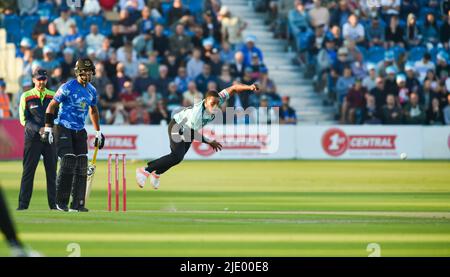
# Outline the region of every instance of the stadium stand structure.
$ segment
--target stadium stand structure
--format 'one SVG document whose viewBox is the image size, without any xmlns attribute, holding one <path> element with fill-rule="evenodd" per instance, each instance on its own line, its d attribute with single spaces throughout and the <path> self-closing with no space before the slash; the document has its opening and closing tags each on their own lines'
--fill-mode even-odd
<svg viewBox="0 0 450 277">
<path fill-rule="evenodd" d="M 8 91 L 20 91 L 20 85 L 19 81 L 22 73 L 23 63 L 22 58 L 16 58 L 16 46 L 12 43 L 7 43 L 7 34 L 5 29 L 0 29 L 0 75 L 8 85 Z"/>
<path fill-rule="evenodd" d="M 250 34 L 257 36 L 257 46 L 263 51 L 264 57 L 264 62 L 269 70 L 270 77 L 273 79 L 277 86 L 278 93 L 282 96 L 286 95 L 290 97 L 291 106 L 297 111 L 298 123 L 319 124 L 325 124 L 334 123 L 333 112 L 335 111 L 330 107 L 323 106 L 322 101 L 313 90 L 312 81 L 302 77 L 300 73 L 301 69 L 298 65 L 292 65 L 291 60 L 293 54 L 287 46 L 286 42 L 282 40 L 273 38 L 273 34 L 264 23 L 264 17 L 254 11 L 251 1 L 245 0 L 223 0 L 222 4 L 229 7 L 232 12 L 242 18 L 248 23 L 248 27 L 244 32 L 244 36 Z"/>
</svg>

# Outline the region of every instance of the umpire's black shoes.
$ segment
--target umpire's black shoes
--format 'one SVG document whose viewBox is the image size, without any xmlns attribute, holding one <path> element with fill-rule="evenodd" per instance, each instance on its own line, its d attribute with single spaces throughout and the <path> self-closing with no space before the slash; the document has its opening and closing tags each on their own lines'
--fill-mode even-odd
<svg viewBox="0 0 450 277">
<path fill-rule="evenodd" d="M 88 209 L 83 206 L 82 206 L 77 210 L 80 212 L 89 212 L 89 209 Z"/>
<path fill-rule="evenodd" d="M 64 205 L 56 204 L 56 206 L 57 210 L 65 212 L 68 212 L 69 210 L 67 206 L 68 205 Z"/>
<path fill-rule="evenodd" d="M 80 207 L 79 207 L 76 209 L 71 208 L 69 211 L 70 212 L 88 212 L 90 211 L 86 208 L 82 206 Z"/>
<path fill-rule="evenodd" d="M 23 211 L 28 209 L 28 207 L 19 206 L 16 210 L 17 211 Z"/>
</svg>

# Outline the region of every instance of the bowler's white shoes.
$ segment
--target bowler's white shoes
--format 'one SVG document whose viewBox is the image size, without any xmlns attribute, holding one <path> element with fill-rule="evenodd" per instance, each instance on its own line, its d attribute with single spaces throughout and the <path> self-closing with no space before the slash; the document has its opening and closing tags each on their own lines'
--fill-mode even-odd
<svg viewBox="0 0 450 277">
<path fill-rule="evenodd" d="M 141 167 L 136 169 L 136 179 L 137 183 L 140 188 L 144 188 L 145 185 L 149 176 L 150 176 L 150 173 L 146 172 L 144 167 Z"/>
<path fill-rule="evenodd" d="M 155 173 L 157 172 L 155 171 L 154 170 L 151 174 L 151 183 L 153 187 L 155 190 L 159 188 L 160 184 L 160 175 Z"/>
</svg>

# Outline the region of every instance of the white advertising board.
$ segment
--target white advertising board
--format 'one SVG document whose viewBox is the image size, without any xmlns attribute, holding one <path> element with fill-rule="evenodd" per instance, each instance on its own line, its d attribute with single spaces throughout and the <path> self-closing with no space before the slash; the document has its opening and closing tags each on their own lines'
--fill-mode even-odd
<svg viewBox="0 0 450 277">
<path fill-rule="evenodd" d="M 382 160 L 399 159 L 401 153 L 406 153 L 409 159 L 450 159 L 450 127 L 414 126 L 306 126 L 276 125 L 268 127 L 256 125 L 216 125 L 205 127 L 204 132 L 207 137 L 213 138 L 222 143 L 223 150 L 215 153 L 212 148 L 207 145 L 194 141 L 185 159 L 200 160 L 247 159 L 375 159 Z M 102 131 L 106 137 L 106 144 L 104 149 L 99 152 L 99 158 L 105 160 L 110 153 L 127 154 L 128 159 L 150 160 L 170 153 L 167 126 L 140 126 L 102 126 Z M 88 125 L 90 154 L 93 150 L 94 130 Z"/>
</svg>

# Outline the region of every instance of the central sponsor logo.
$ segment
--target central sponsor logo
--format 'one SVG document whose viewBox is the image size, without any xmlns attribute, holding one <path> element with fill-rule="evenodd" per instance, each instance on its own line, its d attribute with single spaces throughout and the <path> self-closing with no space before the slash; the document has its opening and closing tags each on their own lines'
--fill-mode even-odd
<svg viewBox="0 0 450 277">
<path fill-rule="evenodd" d="M 106 135 L 105 138 L 105 144 L 103 149 L 106 150 L 137 150 L 137 135 Z M 94 149 L 95 136 L 91 135 L 90 137 L 89 135 L 89 147 L 90 149 Z"/>
<path fill-rule="evenodd" d="M 395 150 L 396 148 L 395 141 L 397 137 L 396 135 L 348 135 L 340 129 L 334 128 L 326 131 L 322 137 L 322 146 L 324 150 L 328 155 L 336 157 L 340 156 L 348 150 Z"/>
</svg>

